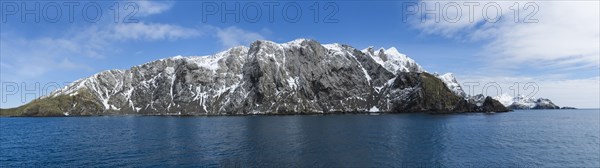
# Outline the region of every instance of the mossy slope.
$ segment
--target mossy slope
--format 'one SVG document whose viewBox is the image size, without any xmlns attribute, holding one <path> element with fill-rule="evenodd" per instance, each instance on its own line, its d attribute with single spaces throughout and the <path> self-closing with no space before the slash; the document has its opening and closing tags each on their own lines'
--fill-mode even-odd
<svg viewBox="0 0 600 168">
<path fill-rule="evenodd" d="M 98 103 L 99 101 L 88 91 L 83 89 L 78 91 L 78 94 L 74 95 L 60 95 L 53 97 L 47 97 L 39 99 L 34 100 L 26 104 L 16 108 L 6 109 L 0 109 L 0 116 L 54 116 L 77 115 L 91 115 L 103 111 L 103 107 Z"/>
</svg>

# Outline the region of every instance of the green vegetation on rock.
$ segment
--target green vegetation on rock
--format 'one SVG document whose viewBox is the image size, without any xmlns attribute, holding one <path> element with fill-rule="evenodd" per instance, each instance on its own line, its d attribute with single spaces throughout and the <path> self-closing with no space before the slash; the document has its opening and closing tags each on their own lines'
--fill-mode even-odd
<svg viewBox="0 0 600 168">
<path fill-rule="evenodd" d="M 88 91 L 83 89 L 78 91 L 78 94 L 72 95 L 60 95 L 53 97 L 45 97 L 38 99 L 32 101 L 26 104 L 19 107 L 8 109 L 4 109 L 0 110 L 0 116 L 63 116 L 71 114 L 82 115 L 89 115 L 94 114 L 103 110 L 102 105 L 98 104 L 96 98 Z"/>
</svg>

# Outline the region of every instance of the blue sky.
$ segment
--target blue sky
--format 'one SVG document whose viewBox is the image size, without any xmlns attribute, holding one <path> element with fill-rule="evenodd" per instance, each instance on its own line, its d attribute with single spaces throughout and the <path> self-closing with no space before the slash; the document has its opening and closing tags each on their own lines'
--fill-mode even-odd
<svg viewBox="0 0 600 168">
<path fill-rule="evenodd" d="M 486 83 L 495 82 L 507 93 L 513 83 L 535 82 L 539 87 L 536 97 L 548 97 L 559 105 L 597 108 L 599 104 L 599 58 L 598 2 L 537 2 L 532 5 L 517 1 L 520 14 L 514 22 L 514 2 L 480 1 L 473 12 L 473 22 L 468 17 L 470 12 L 464 2 L 408 1 L 355 1 L 347 2 L 325 1 L 239 1 L 218 2 L 214 1 L 131 1 L 138 9 L 132 18 L 138 23 L 123 23 L 124 18 L 133 8 L 124 9 L 129 3 L 120 1 L 118 18 L 115 24 L 114 2 L 106 1 L 78 2 L 74 1 L 8 2 L 3 1 L 0 8 L 2 16 L 0 39 L 2 98 L 1 108 L 17 106 L 45 93 L 51 82 L 62 84 L 92 75 L 103 70 L 124 69 L 157 59 L 174 56 L 209 55 L 236 45 L 247 45 L 255 40 L 264 39 L 279 42 L 285 42 L 300 38 L 309 38 L 325 43 L 344 43 L 360 49 L 370 46 L 381 47 L 394 47 L 415 60 L 430 72 L 454 72 L 461 82 L 480 82 L 475 92 L 481 93 Z M 437 17 L 442 18 L 440 22 L 435 22 L 435 16 L 419 13 L 413 14 L 406 10 L 435 8 L 436 3 L 440 6 Z M 499 20 L 492 23 L 484 17 L 497 11 L 481 10 L 489 3 L 501 9 Z M 12 11 L 14 6 L 36 10 L 40 15 L 40 21 L 36 22 L 34 16 Z M 96 17 L 90 3 L 98 4 L 103 13 L 95 23 L 84 19 Z M 530 14 L 533 8 L 539 9 L 531 19 L 537 19 L 537 23 L 524 23 L 524 15 Z M 236 3 L 240 5 L 239 11 L 226 15 L 223 21 L 221 10 L 235 8 Z M 73 22 L 69 22 L 69 12 L 65 2 L 78 4 L 74 7 Z M 273 21 L 269 21 L 269 8 L 264 3 L 277 4 L 273 9 Z M 303 11 L 297 21 L 290 21 L 296 13 L 293 7 L 298 7 Z M 258 5 L 261 15 L 257 21 L 251 21 L 257 10 L 254 5 Z M 448 21 L 448 16 L 457 16 L 462 15 L 459 21 Z M 52 5 L 61 6 L 61 16 L 57 15 Z M 319 8 L 318 22 L 314 20 L 316 4 Z M 452 10 L 457 8 L 441 8 L 458 4 L 462 11 Z M 219 10 L 212 15 L 209 10 L 216 6 Z M 53 15 L 61 20 L 52 22 Z M 239 23 L 234 20 L 236 15 L 240 17 Z M 40 7 L 37 11 L 34 3 L 39 3 Z M 286 6 L 288 15 L 283 16 Z M 16 84 L 18 91 L 13 91 Z M 329 15 L 329 20 L 323 20 Z"/>
</svg>

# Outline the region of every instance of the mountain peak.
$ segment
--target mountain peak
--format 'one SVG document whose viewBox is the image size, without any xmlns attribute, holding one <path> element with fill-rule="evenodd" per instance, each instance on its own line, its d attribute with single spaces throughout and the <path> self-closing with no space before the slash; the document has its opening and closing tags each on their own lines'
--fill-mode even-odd
<svg viewBox="0 0 600 168">
<path fill-rule="evenodd" d="M 450 90 L 458 96 L 462 97 L 466 97 L 467 96 L 461 86 L 456 79 L 453 73 L 446 73 L 442 75 L 438 75 L 437 73 L 433 73 L 439 78 L 443 81 Z"/>
<path fill-rule="evenodd" d="M 381 48 L 377 51 L 372 51 L 373 47 L 369 47 L 369 48 L 361 50 L 365 54 L 371 56 L 375 61 L 389 71 L 393 73 L 408 72 L 426 72 L 416 61 L 397 51 L 396 47 L 391 47 L 387 49 Z"/>
<path fill-rule="evenodd" d="M 385 51 L 386 54 L 396 56 L 404 56 L 405 58 L 405 55 L 400 53 L 395 47 L 391 47 L 386 50 Z"/>
<path fill-rule="evenodd" d="M 294 45 L 299 45 L 304 42 L 307 41 L 314 41 L 314 40 L 302 38 L 299 38 L 285 43 L 285 44 Z"/>
</svg>

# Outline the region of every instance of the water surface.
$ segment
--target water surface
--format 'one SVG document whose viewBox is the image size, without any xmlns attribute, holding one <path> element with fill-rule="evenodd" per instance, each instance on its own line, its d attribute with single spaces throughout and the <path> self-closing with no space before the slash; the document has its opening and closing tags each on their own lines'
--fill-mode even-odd
<svg viewBox="0 0 600 168">
<path fill-rule="evenodd" d="M 0 167 L 28 166 L 39 167 L 45 166 L 76 167 L 85 166 L 116 167 L 132 165 L 141 166 L 218 166 L 305 167 L 309 166 L 388 167 L 483 167 L 507 166 L 514 167 L 600 167 L 600 110 L 525 110 L 508 113 L 485 114 L 431 115 L 423 114 L 343 115 L 251 116 L 193 117 L 125 116 L 36 118 L 0 118 Z"/>
</svg>

